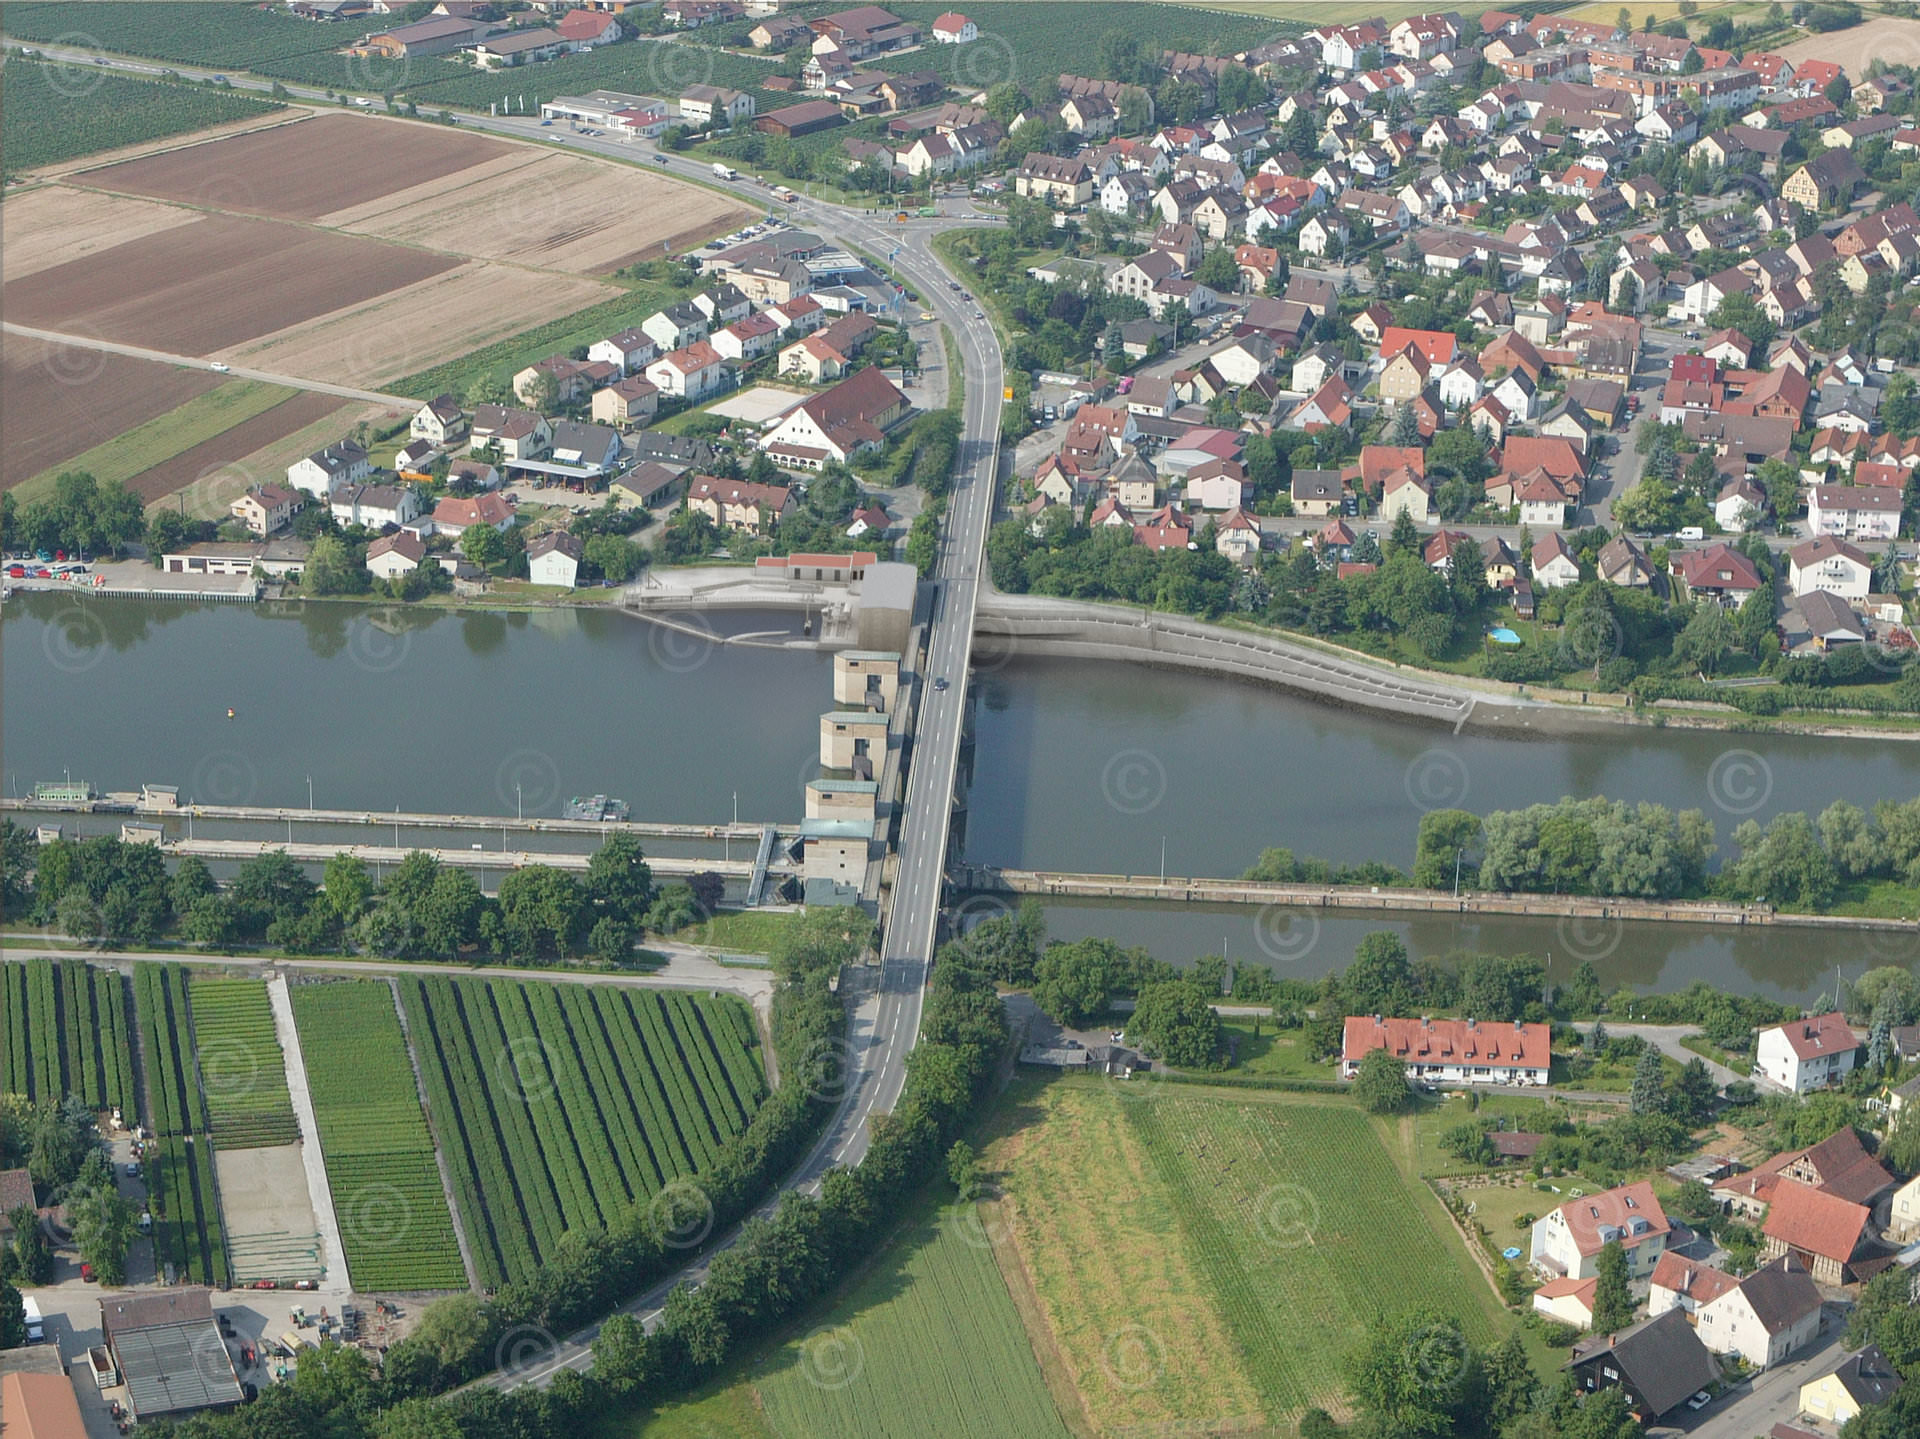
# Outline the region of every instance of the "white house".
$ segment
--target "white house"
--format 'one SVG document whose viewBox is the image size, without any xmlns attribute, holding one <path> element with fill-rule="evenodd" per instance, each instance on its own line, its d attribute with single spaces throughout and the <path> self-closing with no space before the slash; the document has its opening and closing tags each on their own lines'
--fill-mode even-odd
<svg viewBox="0 0 1920 1439">
<path fill-rule="evenodd" d="M 1549 531 L 1538 538 L 1533 544 L 1530 559 L 1531 576 L 1535 584 L 1543 588 L 1569 587 L 1580 582 L 1579 564 L 1557 531 Z"/>
<path fill-rule="evenodd" d="M 634 374 L 659 354 L 655 342 L 643 331 L 636 328 L 629 328 L 599 341 L 588 348 L 588 361 L 609 363 L 619 366 L 623 375 Z"/>
<path fill-rule="evenodd" d="M 1516 423 L 1525 423 L 1533 417 L 1536 387 L 1532 378 L 1524 369 L 1514 369 L 1501 379 L 1491 392 L 1505 407 Z"/>
<path fill-rule="evenodd" d="M 979 31 L 975 22 L 959 12 L 946 12 L 936 18 L 930 28 L 931 39 L 936 43 L 947 44 L 967 44 L 979 39 Z"/>
<path fill-rule="evenodd" d="M 1800 1094 L 1842 1081 L 1855 1066 L 1858 1040 L 1841 1012 L 1831 1012 L 1762 1030 L 1757 1041 L 1754 1074 L 1770 1083 Z"/>
<path fill-rule="evenodd" d="M 374 531 L 406 525 L 420 515 L 418 498 L 412 488 L 401 486 L 349 485 L 335 492 L 331 502 L 331 513 L 336 523 L 344 527 L 357 524 Z"/>
<path fill-rule="evenodd" d="M 696 401 L 725 388 L 730 371 L 723 355 L 711 344 L 703 339 L 663 355 L 646 366 L 645 377 L 667 395 Z"/>
<path fill-rule="evenodd" d="M 1899 488 L 1841 485 L 1813 485 L 1809 491 L 1808 510 L 1809 527 L 1815 535 L 1831 535 L 1848 539 L 1878 540 L 1891 539 L 1896 536 L 1902 508 L 1902 497 Z"/>
<path fill-rule="evenodd" d="M 1820 535 L 1793 548 L 1789 553 L 1789 582 L 1792 593 L 1797 597 L 1816 591 L 1824 591 L 1845 599 L 1864 599 L 1871 588 L 1872 569 L 1869 557 L 1853 545 L 1828 535 Z"/>
<path fill-rule="evenodd" d="M 1618 1242 L 1625 1252 L 1631 1277 L 1647 1276 L 1664 1250 L 1671 1227 L 1649 1183 L 1644 1181 L 1573 1199 L 1537 1220 L 1532 1227 L 1530 1261 L 1536 1268 L 1556 1276 L 1579 1279 L 1596 1276 L 1598 1255 L 1608 1242 Z"/>
<path fill-rule="evenodd" d="M 1743 533 L 1765 513 L 1767 502 L 1765 492 L 1753 481 L 1740 477 L 1728 481 L 1718 494 L 1714 503 L 1715 521 L 1722 531 L 1730 533 Z"/>
<path fill-rule="evenodd" d="M 1548 1025 L 1421 1018 L 1393 1018 L 1377 1016 L 1346 1016 L 1343 1033 L 1342 1078 L 1356 1077 L 1362 1057 L 1369 1051 L 1382 1048 L 1405 1063 L 1409 1079 L 1416 1084 L 1449 1085 L 1469 1083 L 1542 1086 L 1549 1084 L 1549 1029 Z"/>
<path fill-rule="evenodd" d="M 365 561 L 366 569 L 379 578 L 388 580 L 410 573 L 418 567 L 426 553 L 424 542 L 414 535 L 403 531 L 374 540 L 367 546 Z"/>
<path fill-rule="evenodd" d="M 323 500 L 328 497 L 335 488 L 364 482 L 372 473 L 371 460 L 366 450 L 352 440 L 343 440 L 311 454 L 289 466 L 286 472 L 289 485 Z"/>
<path fill-rule="evenodd" d="M 537 585 L 550 585 L 569 589 L 574 587 L 583 550 L 581 542 L 567 531 L 553 531 L 532 541 L 526 549 L 530 582 Z"/>
<path fill-rule="evenodd" d="M 709 317 L 699 307 L 688 301 L 681 301 L 647 317 L 639 327 L 655 344 L 662 353 L 682 348 L 706 337 L 710 327 Z"/>
<path fill-rule="evenodd" d="M 1823 1299 L 1807 1267 L 1789 1253 L 1755 1271 L 1696 1309 L 1693 1319 L 1697 1336 L 1712 1353 L 1738 1356 L 1755 1368 L 1767 1368 L 1780 1363 L 1818 1336 Z"/>
</svg>

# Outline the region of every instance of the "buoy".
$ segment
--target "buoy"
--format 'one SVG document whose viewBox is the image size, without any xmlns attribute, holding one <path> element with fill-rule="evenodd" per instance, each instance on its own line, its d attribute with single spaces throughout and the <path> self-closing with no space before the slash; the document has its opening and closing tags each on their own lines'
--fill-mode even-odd
<svg viewBox="0 0 1920 1439">
<path fill-rule="evenodd" d="M 234 708 L 230 707 L 226 709 L 226 717 L 230 720 L 234 719 L 236 714 Z"/>
</svg>

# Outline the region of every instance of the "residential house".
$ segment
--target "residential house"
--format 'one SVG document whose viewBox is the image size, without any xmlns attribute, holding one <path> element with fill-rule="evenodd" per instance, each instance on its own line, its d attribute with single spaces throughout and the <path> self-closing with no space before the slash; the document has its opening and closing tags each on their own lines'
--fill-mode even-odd
<svg viewBox="0 0 1920 1439">
<path fill-rule="evenodd" d="M 1849 600 L 1864 600 L 1871 589 L 1872 565 L 1868 555 L 1854 546 L 1829 534 L 1820 534 L 1789 551 L 1789 590 L 1796 598 L 1821 591 Z"/>
<path fill-rule="evenodd" d="M 1237 562 L 1243 563 L 1257 556 L 1261 545 L 1261 532 L 1258 520 L 1242 508 L 1236 507 L 1215 521 L 1215 551 Z"/>
<path fill-rule="evenodd" d="M 411 439 L 424 440 L 437 447 L 445 447 L 456 443 L 466 435 L 468 427 L 467 417 L 458 400 L 450 394 L 444 394 L 424 404 L 413 416 L 408 427 Z"/>
<path fill-rule="evenodd" d="M 402 531 L 377 538 L 369 544 L 365 553 L 365 568 L 381 580 L 390 580 L 411 573 L 419 567 L 426 554 L 425 542 L 413 534 Z"/>
<path fill-rule="evenodd" d="M 1378 516 L 1382 523 L 1393 524 L 1404 511 L 1419 525 L 1429 523 L 1432 494 L 1431 485 L 1423 475 L 1404 465 L 1389 471 L 1383 479 Z"/>
<path fill-rule="evenodd" d="M 1654 569 L 1647 555 L 1634 540 L 1623 534 L 1602 547 L 1596 557 L 1596 570 L 1598 577 L 1607 583 L 1626 588 L 1645 588 L 1653 585 Z"/>
<path fill-rule="evenodd" d="M 1463 1084 L 1547 1086 L 1550 1062 L 1548 1026 L 1539 1024 L 1421 1018 L 1398 1018 L 1374 1015 L 1345 1017 L 1341 1061 L 1342 1078 L 1351 1079 L 1357 1076 L 1362 1058 L 1374 1049 L 1384 1050 L 1405 1064 L 1409 1081 L 1421 1086 L 1448 1087 Z M 1653 1214 L 1661 1213 L 1648 1188 L 1647 1201 Z M 1664 1215 L 1660 1216 L 1661 1233 L 1665 1232 Z"/>
<path fill-rule="evenodd" d="M 661 354 L 681 349 L 707 337 L 711 327 L 708 315 L 689 301 L 680 301 L 648 317 L 639 327 Z"/>
<path fill-rule="evenodd" d="M 1696 1335 L 1713 1354 L 1736 1356 L 1755 1369 L 1767 1369 L 1780 1363 L 1814 1340 L 1821 1329 L 1823 1298 L 1807 1266 L 1788 1254 L 1779 1257 L 1729 1286 L 1722 1293 L 1702 1298 L 1692 1311 Z M 1678 1258 L 1671 1254 L 1663 1256 L 1663 1262 Z"/>
<path fill-rule="evenodd" d="M 1643 1181 L 1567 1201 L 1535 1222 L 1531 1231 L 1530 1263 L 1544 1273 L 1579 1279 L 1596 1275 L 1599 1252 L 1610 1242 L 1618 1242 L 1626 1254 L 1630 1276 L 1637 1278 L 1650 1275 L 1665 1247 L 1671 1228 L 1650 1183 Z"/>
<path fill-rule="evenodd" d="M 933 21 L 930 31 L 933 42 L 944 44 L 966 44 L 978 40 L 980 32 L 975 22 L 959 12 L 945 12 Z"/>
<path fill-rule="evenodd" d="M 342 440 L 313 453 L 289 466 L 285 475 L 290 486 L 321 499 L 327 499 L 334 489 L 363 482 L 372 474 L 371 460 L 366 450 L 352 440 Z"/>
<path fill-rule="evenodd" d="M 702 83 L 688 86 L 679 97 L 678 106 L 681 119 L 691 125 L 700 128 L 728 128 L 740 121 L 752 118 L 755 112 L 755 101 L 751 95 L 741 91 Z"/>
<path fill-rule="evenodd" d="M 1292 471 L 1290 493 L 1295 514 L 1310 517 L 1323 517 L 1339 513 L 1346 492 L 1339 470 L 1296 469 Z"/>
<path fill-rule="evenodd" d="M 1756 1043 L 1755 1076 L 1791 1092 L 1801 1094 L 1841 1082 L 1855 1066 L 1859 1042 L 1842 1012 L 1836 1011 L 1761 1030 Z"/>
<path fill-rule="evenodd" d="M 536 459 L 546 453 L 551 441 L 551 428 L 545 418 L 529 410 L 488 404 L 476 406 L 471 432 L 471 445 L 474 450 L 497 448 L 502 459 L 520 461 Z"/>
<path fill-rule="evenodd" d="M 1581 577 L 1579 564 L 1557 530 L 1550 530 L 1535 541 L 1531 549 L 1530 564 L 1531 577 L 1537 589 L 1569 587 L 1578 583 Z"/>
<path fill-rule="evenodd" d="M 1652 1426 L 1699 1391 L 1716 1387 L 1722 1379 L 1720 1364 L 1693 1331 L 1683 1310 L 1674 1309 L 1615 1333 L 1575 1342 L 1567 1366 L 1576 1389 L 1587 1394 L 1617 1387 L 1624 1396 L 1629 1410 Z"/>
<path fill-rule="evenodd" d="M 1287 427 L 1311 433 L 1324 427 L 1351 428 L 1353 393 L 1342 376 L 1336 374 L 1331 376 L 1306 400 L 1289 413 L 1285 423 Z"/>
<path fill-rule="evenodd" d="M 1016 173 L 1016 192 L 1023 197 L 1040 199 L 1061 207 L 1072 207 L 1087 203 L 1092 197 L 1094 177 L 1087 165 L 1076 158 L 1054 156 L 1036 152 L 1028 155 Z"/>
<path fill-rule="evenodd" d="M 732 371 L 725 358 L 712 344 L 704 340 L 697 341 L 665 354 L 647 365 L 644 377 L 662 393 L 673 398 L 697 402 L 728 387 L 731 383 Z"/>
<path fill-rule="evenodd" d="M 821 469 L 828 461 L 846 462 L 855 455 L 884 445 L 887 431 L 907 415 L 910 405 L 905 395 L 875 366 L 852 373 L 830 389 L 808 399 L 787 414 L 763 441 L 763 449 L 778 463 L 790 468 Z"/>
<path fill-rule="evenodd" d="M 1814 534 L 1857 540 L 1889 540 L 1896 536 L 1903 504 L 1901 490 L 1890 487 L 1843 485 L 1813 485 L 1808 492 L 1808 524 Z"/>
<path fill-rule="evenodd" d="M 615 467 L 621 455 L 621 443 L 618 433 L 608 426 L 562 419 L 553 425 L 550 455 L 552 463 L 578 472 L 581 478 L 597 478 Z"/>
<path fill-rule="evenodd" d="M 1799 1391 L 1799 1411 L 1819 1423 L 1829 1432 L 1837 1432 L 1864 1409 L 1884 1404 L 1903 1386 L 1903 1379 L 1876 1345 L 1869 1345 L 1844 1359 L 1832 1372 L 1802 1385 Z"/>
<path fill-rule="evenodd" d="M 569 589 L 575 587 L 583 554 L 582 542 L 566 530 L 556 530 L 540 536 L 529 543 L 525 551 L 531 584 Z"/>
<path fill-rule="evenodd" d="M 1715 522 L 1723 532 L 1744 533 L 1760 521 L 1767 511 L 1768 501 L 1765 491 L 1755 482 L 1740 474 L 1729 479 L 1718 492 L 1713 507 Z"/>
<path fill-rule="evenodd" d="M 1781 188 L 1781 197 L 1812 211 L 1822 210 L 1850 203 L 1858 187 L 1867 183 L 1867 177 L 1848 150 L 1834 149 L 1825 151 L 1814 160 L 1794 171 Z"/>
<path fill-rule="evenodd" d="M 721 529 L 740 529 L 752 534 L 768 533 L 792 510 L 794 504 L 790 487 L 726 479 L 698 474 L 690 480 L 687 493 L 688 508 L 704 515 Z"/>
<path fill-rule="evenodd" d="M 1750 559 L 1724 542 L 1715 542 L 1702 548 L 1674 552 L 1670 558 L 1671 572 L 1682 599 L 1710 598 L 1729 608 L 1739 608 L 1764 588 L 1764 582 Z"/>
<path fill-rule="evenodd" d="M 1592 1327 L 1594 1302 L 1597 1291 L 1597 1278 L 1578 1279 L 1555 1277 L 1538 1286 L 1533 1292 L 1532 1305 L 1534 1310 L 1552 1320 L 1572 1325 L 1575 1329 L 1584 1330 Z"/>
<path fill-rule="evenodd" d="M 648 424 L 657 412 L 659 387 L 642 375 L 633 375 L 595 391 L 590 411 L 595 422 L 625 430 Z"/>
<path fill-rule="evenodd" d="M 269 537 L 290 523 L 293 516 L 305 507 L 305 491 L 274 485 L 258 485 L 250 488 L 230 505 L 230 514 L 241 521 L 250 533 L 261 539 Z"/>
<path fill-rule="evenodd" d="M 406 525 L 420 515 L 418 497 L 412 488 L 403 486 L 349 485 L 336 490 L 330 502 L 331 517 L 342 527 L 358 525 L 375 532 Z"/>
<path fill-rule="evenodd" d="M 467 498 L 448 496 L 438 501 L 431 515 L 431 533 L 447 535 L 457 540 L 465 531 L 478 525 L 486 525 L 503 534 L 515 524 L 515 512 L 498 493 L 487 492 Z"/>
</svg>

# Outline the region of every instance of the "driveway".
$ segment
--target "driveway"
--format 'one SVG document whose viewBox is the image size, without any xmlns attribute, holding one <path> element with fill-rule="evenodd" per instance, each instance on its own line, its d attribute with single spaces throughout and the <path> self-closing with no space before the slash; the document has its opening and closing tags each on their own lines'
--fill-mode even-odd
<svg viewBox="0 0 1920 1439">
<path fill-rule="evenodd" d="M 1683 1065 L 1694 1059 L 1700 1059 L 1707 1067 L 1717 1087 L 1723 1088 L 1730 1082 L 1750 1079 L 1749 1075 L 1739 1073 L 1683 1046 L 1681 1039 L 1702 1033 L 1697 1025 L 1675 1025 L 1607 1024 L 1608 1036 L 1631 1036 L 1640 1038 Z"/>
<path fill-rule="evenodd" d="M 1847 1321 L 1842 1306 L 1828 1304 L 1822 1320 L 1828 1327 L 1812 1346 L 1787 1362 L 1761 1374 L 1757 1379 L 1736 1385 L 1729 1395 L 1720 1398 L 1689 1423 L 1676 1423 L 1657 1432 L 1685 1433 L 1692 1439 L 1747 1439 L 1766 1434 L 1776 1423 L 1792 1420 L 1799 1411 L 1799 1390 L 1801 1385 L 1831 1370 L 1846 1352 L 1842 1340 Z"/>
</svg>

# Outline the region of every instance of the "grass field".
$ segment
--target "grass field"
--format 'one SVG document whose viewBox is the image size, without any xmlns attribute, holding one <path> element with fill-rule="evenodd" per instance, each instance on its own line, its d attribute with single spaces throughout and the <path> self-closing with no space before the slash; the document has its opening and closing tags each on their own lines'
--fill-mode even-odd
<svg viewBox="0 0 1920 1439">
<path fill-rule="evenodd" d="M 991 1223 L 1005 1223 L 1069 1381 L 1094 1431 L 1256 1415 L 1262 1405 L 1224 1319 L 1182 1236 L 1172 1193 L 1153 1165 L 1128 1111 L 1139 1098 L 1115 1085 L 1020 1078 L 996 1112 L 984 1161 L 1005 1197 Z M 1114 1337 L 1130 1317 L 1138 1317 L 1156 1333 L 1155 1362 L 1133 1363 L 1148 1354 L 1128 1336 Z M 1180 1316 L 1175 1325 L 1154 1316 Z"/>
<path fill-rule="evenodd" d="M 766 1090 L 748 1008 L 729 998 L 595 986 L 407 977 L 400 986 L 443 1152 L 452 1167 L 471 1251 L 481 1278 L 490 1285 L 529 1277 L 552 1255 L 567 1230 L 611 1226 L 617 1214 L 710 1167 L 722 1143 L 743 1130 Z"/>
<path fill-rule="evenodd" d="M 272 113 L 285 108 L 278 103 L 208 88 L 133 78 L 75 65 L 19 61 L 7 67 L 4 106 L 0 106 L 0 148 L 9 176 L 89 155 Z"/>
<path fill-rule="evenodd" d="M 211 1133 L 222 1149 L 244 1149 L 296 1143 L 300 1136 L 287 1085 L 284 1055 L 277 1037 L 265 982 L 258 979 L 194 979 L 189 984 L 196 1062 L 207 1098 Z"/>
<path fill-rule="evenodd" d="M 917 1224 L 852 1292 L 821 1316 L 818 1328 L 770 1356 L 755 1386 L 768 1427 L 783 1439 L 890 1439 L 902 1435 L 937 1432 L 953 1439 L 1065 1439 L 1067 1431 L 1053 1407 L 1024 1329 L 990 1252 L 964 1215 L 945 1210 Z"/>
<path fill-rule="evenodd" d="M 686 943 L 755 954 L 770 954 L 798 916 L 798 912 L 757 911 L 726 911 L 716 914 L 709 920 L 676 932 L 673 938 Z"/>
<path fill-rule="evenodd" d="M 363 1293 L 465 1288 L 465 1272 L 391 989 L 385 981 L 344 981 L 293 986 L 291 993 L 331 1194 L 352 1281 Z"/>
<path fill-rule="evenodd" d="M 0 967 L 0 1091 L 40 1100 L 74 1095 L 96 1110 L 118 1106 L 131 1113 L 135 1097 L 124 982 L 118 971 L 91 968 L 83 962 L 36 958 Z"/>
<path fill-rule="evenodd" d="M 1271 1418 L 1340 1403 L 1339 1363 L 1371 1319 L 1419 1302 L 1458 1316 L 1471 1339 L 1494 1341 L 1507 1327 L 1503 1308 L 1464 1250 L 1436 1198 L 1397 1164 L 1375 1123 L 1343 1099 L 1196 1092 L 1183 1088 L 1124 1108 L 1172 1202 L 1191 1261 L 1219 1305 L 1262 1406 Z"/>
<path fill-rule="evenodd" d="M 52 496 L 55 478 L 61 471 L 84 470 L 103 482 L 113 479 L 128 481 L 171 458 L 215 438 L 294 395 L 294 391 L 261 382 L 234 379 L 185 402 L 179 406 L 22 482 L 14 491 L 17 505 Z"/>
</svg>

